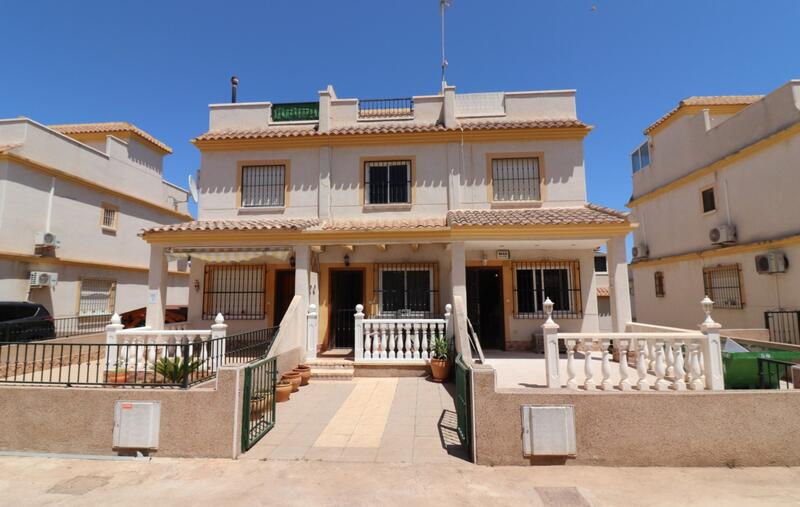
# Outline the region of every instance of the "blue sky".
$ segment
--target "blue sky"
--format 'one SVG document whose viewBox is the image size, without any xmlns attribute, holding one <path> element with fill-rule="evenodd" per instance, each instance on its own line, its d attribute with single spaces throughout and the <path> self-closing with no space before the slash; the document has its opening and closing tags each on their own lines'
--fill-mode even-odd
<svg viewBox="0 0 800 507">
<path fill-rule="evenodd" d="M 207 128 L 207 104 L 229 101 L 229 77 L 234 73 L 240 77 L 239 101 L 312 101 L 326 84 L 333 84 L 339 96 L 369 98 L 436 94 L 440 83 L 438 0 L 374 1 L 145 2 L 4 1 L 2 8 L 4 24 L 0 81 L 0 117 L 27 116 L 45 124 L 98 121 L 130 121 L 171 145 L 175 153 L 166 159 L 166 178 L 183 186 L 198 166 L 199 156 L 189 140 Z M 629 151 L 643 140 L 642 129 L 689 95 L 767 93 L 792 78 L 800 78 L 800 1 L 723 1 L 567 0 L 553 1 L 455 0 L 447 15 L 448 81 L 461 92 L 576 88 L 580 118 L 596 127 L 584 144 L 590 201 L 622 209 L 631 193 Z"/>
</svg>

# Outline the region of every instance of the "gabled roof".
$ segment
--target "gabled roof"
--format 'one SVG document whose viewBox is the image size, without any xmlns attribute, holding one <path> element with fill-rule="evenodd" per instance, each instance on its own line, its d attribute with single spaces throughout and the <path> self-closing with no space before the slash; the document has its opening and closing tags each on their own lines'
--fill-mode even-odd
<svg viewBox="0 0 800 507">
<path fill-rule="evenodd" d="M 172 153 L 172 149 L 167 145 L 136 126 L 127 122 L 104 122 L 100 123 L 64 124 L 56 125 L 50 125 L 47 127 L 69 136 L 74 135 L 103 133 L 104 134 L 127 133 L 135 135 L 138 137 L 168 154 Z"/>
<path fill-rule="evenodd" d="M 743 107 L 751 104 L 764 97 L 763 95 L 730 95 L 728 96 L 694 96 L 681 100 L 678 105 L 645 129 L 643 134 L 647 135 L 655 129 L 666 122 L 675 115 L 682 109 L 693 106 L 707 107 L 722 106 L 739 106 Z"/>
</svg>

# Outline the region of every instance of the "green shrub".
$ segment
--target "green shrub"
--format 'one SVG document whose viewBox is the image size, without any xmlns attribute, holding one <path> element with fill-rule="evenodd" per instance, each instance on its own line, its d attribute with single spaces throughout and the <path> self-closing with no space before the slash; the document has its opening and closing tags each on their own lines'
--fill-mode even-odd
<svg viewBox="0 0 800 507">
<path fill-rule="evenodd" d="M 180 357 L 171 358 L 167 357 L 161 357 L 151 368 L 157 373 L 163 376 L 166 381 L 170 383 L 182 383 L 185 376 L 199 370 L 203 363 L 203 361 L 192 358 L 185 363 Z"/>
</svg>

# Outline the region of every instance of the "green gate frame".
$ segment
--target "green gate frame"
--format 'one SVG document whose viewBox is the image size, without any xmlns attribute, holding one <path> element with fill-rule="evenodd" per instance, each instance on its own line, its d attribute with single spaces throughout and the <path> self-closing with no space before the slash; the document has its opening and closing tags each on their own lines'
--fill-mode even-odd
<svg viewBox="0 0 800 507">
<path fill-rule="evenodd" d="M 277 379 L 277 357 L 261 359 L 247 365 L 244 369 L 241 444 L 242 453 L 246 451 L 252 447 L 275 426 L 275 416 L 276 400 L 275 391 Z"/>
<path fill-rule="evenodd" d="M 471 447 L 472 441 L 471 413 L 472 415 L 471 399 L 470 368 L 463 360 L 461 354 L 458 354 L 455 363 L 455 373 L 456 395 L 455 401 L 457 417 L 457 432 L 462 444 L 471 456 L 472 451 Z"/>
</svg>

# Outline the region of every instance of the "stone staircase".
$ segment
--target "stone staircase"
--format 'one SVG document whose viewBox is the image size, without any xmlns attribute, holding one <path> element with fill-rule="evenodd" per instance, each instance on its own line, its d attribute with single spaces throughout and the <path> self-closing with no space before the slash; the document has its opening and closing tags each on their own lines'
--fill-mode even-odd
<svg viewBox="0 0 800 507">
<path fill-rule="evenodd" d="M 352 359 L 340 358 L 329 358 L 321 357 L 316 359 L 307 361 L 307 363 L 311 368 L 311 378 L 317 380 L 352 380 L 354 375 L 354 363 Z"/>
</svg>

